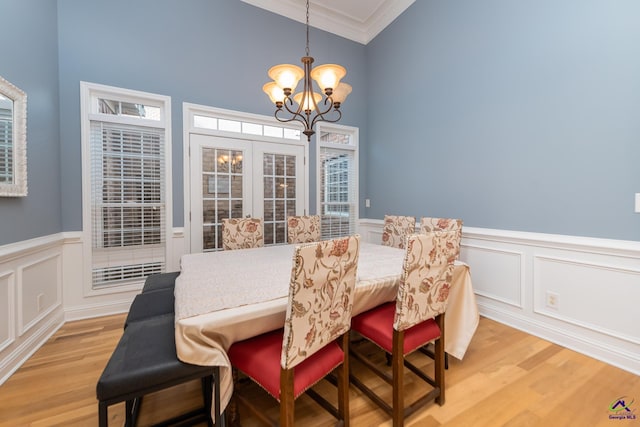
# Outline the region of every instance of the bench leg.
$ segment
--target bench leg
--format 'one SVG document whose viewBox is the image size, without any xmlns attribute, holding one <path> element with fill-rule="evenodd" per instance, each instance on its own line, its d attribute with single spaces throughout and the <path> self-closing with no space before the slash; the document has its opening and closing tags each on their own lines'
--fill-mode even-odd
<svg viewBox="0 0 640 427">
<path fill-rule="evenodd" d="M 99 427 L 108 427 L 108 405 L 104 402 L 100 401 L 102 402 L 99 402 Z"/>
<path fill-rule="evenodd" d="M 126 412 L 125 427 L 134 427 L 137 425 L 137 421 L 143 397 L 142 396 L 126 401 Z"/>
</svg>

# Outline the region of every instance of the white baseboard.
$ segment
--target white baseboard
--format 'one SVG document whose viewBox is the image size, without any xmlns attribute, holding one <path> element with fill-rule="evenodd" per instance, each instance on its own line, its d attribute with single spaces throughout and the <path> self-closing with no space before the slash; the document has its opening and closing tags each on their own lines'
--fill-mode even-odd
<svg viewBox="0 0 640 427">
<path fill-rule="evenodd" d="M 64 324 L 64 315 L 61 309 L 50 316 L 38 326 L 38 328 L 28 338 L 21 340 L 17 346 L 0 358 L 0 386 L 21 366 Z"/>
<path fill-rule="evenodd" d="M 81 306 L 75 306 L 72 308 L 65 310 L 64 321 L 73 321 L 118 314 L 127 313 L 131 304 L 131 299 L 128 298 L 124 300 L 105 303 L 89 304 Z"/>
</svg>

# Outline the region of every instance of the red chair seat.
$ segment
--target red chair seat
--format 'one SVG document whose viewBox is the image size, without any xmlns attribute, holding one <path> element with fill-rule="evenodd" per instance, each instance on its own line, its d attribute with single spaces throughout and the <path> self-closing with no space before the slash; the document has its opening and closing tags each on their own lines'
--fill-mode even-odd
<svg viewBox="0 0 640 427">
<path fill-rule="evenodd" d="M 395 312 L 396 302 L 389 302 L 362 313 L 352 318 L 352 330 L 354 330 L 375 343 L 388 353 L 392 353 L 393 344 L 393 323 Z M 408 354 L 421 347 L 427 343 L 440 337 L 440 330 L 434 319 L 430 319 L 405 330 L 403 350 L 403 354 Z"/>
<path fill-rule="evenodd" d="M 228 351 L 228 355 L 232 365 L 250 377 L 276 399 L 280 401 L 280 387 L 281 359 L 283 339 L 283 330 L 281 329 L 242 341 L 234 343 Z M 322 379 L 344 361 L 344 354 L 337 342 L 332 342 L 321 349 L 298 365 L 294 367 L 294 394 L 296 398 Z"/>
</svg>

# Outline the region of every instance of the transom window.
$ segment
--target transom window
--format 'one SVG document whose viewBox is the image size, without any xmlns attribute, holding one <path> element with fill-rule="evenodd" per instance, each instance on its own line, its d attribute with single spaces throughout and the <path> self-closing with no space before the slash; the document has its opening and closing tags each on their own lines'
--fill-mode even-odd
<svg viewBox="0 0 640 427">
<path fill-rule="evenodd" d="M 208 130 L 216 130 L 249 135 L 263 136 L 293 140 L 299 141 L 301 133 L 300 130 L 288 127 L 268 125 L 249 121 L 234 120 L 195 114 L 193 116 L 193 127 Z"/>
</svg>

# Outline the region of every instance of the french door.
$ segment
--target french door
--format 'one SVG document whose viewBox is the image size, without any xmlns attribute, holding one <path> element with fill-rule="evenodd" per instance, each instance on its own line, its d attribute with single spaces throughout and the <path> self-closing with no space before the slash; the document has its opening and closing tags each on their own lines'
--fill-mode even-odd
<svg viewBox="0 0 640 427">
<path fill-rule="evenodd" d="M 304 146 L 292 145 L 197 134 L 191 133 L 190 138 L 191 222 L 190 243 L 192 253 L 218 250 L 222 248 L 222 218 L 258 217 L 263 219 L 265 245 L 286 243 L 286 216 L 303 214 L 306 189 L 304 166 Z"/>
</svg>

